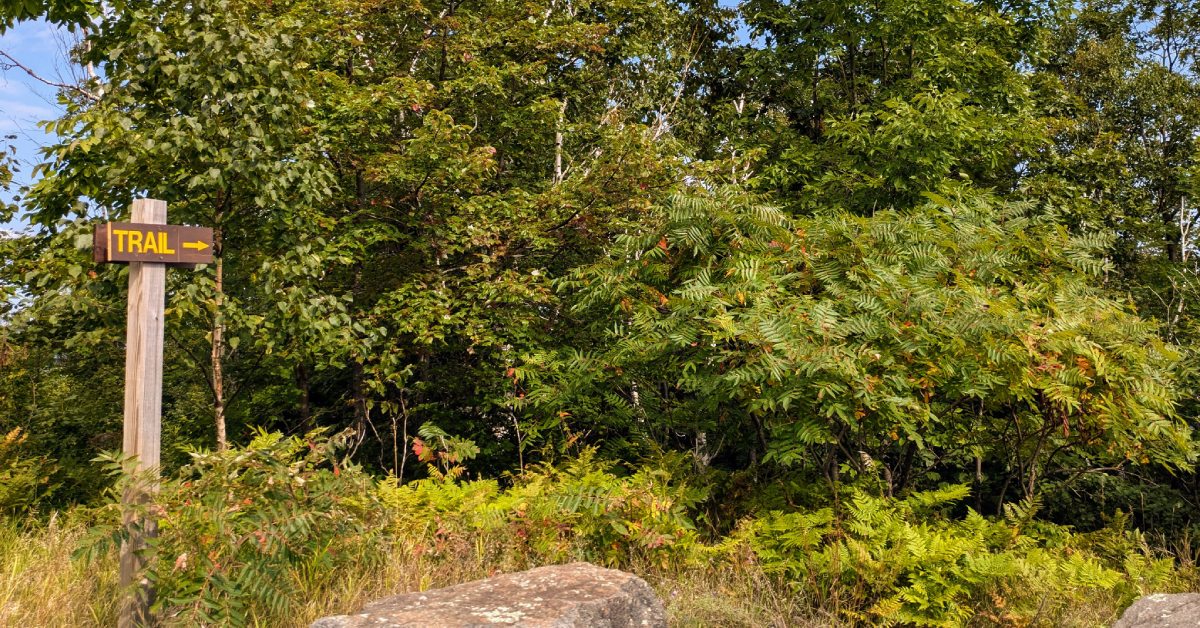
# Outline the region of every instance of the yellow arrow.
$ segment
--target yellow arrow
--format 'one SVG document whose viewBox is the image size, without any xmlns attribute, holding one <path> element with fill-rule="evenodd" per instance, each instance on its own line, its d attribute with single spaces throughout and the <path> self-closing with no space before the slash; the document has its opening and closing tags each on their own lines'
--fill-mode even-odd
<svg viewBox="0 0 1200 628">
<path fill-rule="evenodd" d="M 195 242 L 185 242 L 182 244 L 183 248 L 188 249 L 192 249 L 198 251 L 202 251 L 209 248 L 207 244 L 201 241 L 197 241 Z"/>
</svg>

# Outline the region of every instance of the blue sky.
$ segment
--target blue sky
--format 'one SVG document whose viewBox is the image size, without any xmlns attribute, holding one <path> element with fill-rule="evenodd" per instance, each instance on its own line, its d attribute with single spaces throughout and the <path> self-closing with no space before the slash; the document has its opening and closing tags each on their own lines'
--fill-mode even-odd
<svg viewBox="0 0 1200 628">
<path fill-rule="evenodd" d="M 33 79 L 16 67 L 0 71 L 0 137 L 15 135 L 17 139 L 4 141 L 4 146 L 15 145 L 20 172 L 16 174 L 14 184 L 28 184 L 32 166 L 40 161 L 39 149 L 54 140 L 39 129 L 36 122 L 58 118 L 61 110 L 56 101 L 56 90 Z M 68 34 L 44 22 L 24 22 L 0 35 L 0 48 L 42 76 L 52 81 L 69 82 L 64 43 Z M 20 225 L 0 223 L 0 228 L 14 229 Z"/>
</svg>

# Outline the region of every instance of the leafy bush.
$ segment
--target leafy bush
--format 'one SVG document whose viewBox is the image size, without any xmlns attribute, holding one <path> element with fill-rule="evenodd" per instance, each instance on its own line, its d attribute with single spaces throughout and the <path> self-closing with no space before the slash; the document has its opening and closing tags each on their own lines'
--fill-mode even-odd
<svg viewBox="0 0 1200 628">
<path fill-rule="evenodd" d="M 736 190 L 721 189 L 706 195 L 673 197 L 642 232 L 626 236 L 607 258 L 559 282 L 575 299 L 575 312 L 607 341 L 584 351 L 566 351 L 517 372 L 531 382 L 531 401 L 574 414 L 579 424 L 610 426 L 677 451 L 685 446 L 728 469 L 767 462 L 790 473 L 871 475 L 881 468 L 889 494 L 932 488 L 973 466 L 995 504 L 1037 494 L 1042 481 L 1096 466 L 1140 465 L 1189 466 L 1196 454 L 1189 424 L 1175 410 L 1180 393 L 1171 379 L 1182 355 L 1158 336 L 1156 327 L 1103 289 L 1105 237 L 1073 236 L 1036 208 L 973 192 L 953 201 L 931 194 L 929 203 L 907 212 L 879 211 L 866 218 L 839 213 L 795 218 Z"/>
<path fill-rule="evenodd" d="M 969 489 L 955 485 L 898 499 L 856 492 L 834 508 L 769 512 L 746 519 L 726 538 L 695 525 L 710 494 L 686 480 L 695 472 L 682 457 L 666 457 L 626 475 L 591 449 L 560 466 L 534 465 L 504 488 L 497 480 L 461 480 L 459 471 L 433 473 L 429 479 L 399 485 L 395 477 L 379 482 L 338 460 L 339 439 L 313 433 L 303 438 L 260 433 L 248 447 L 219 453 L 193 452 L 193 463 L 165 482 L 148 512 L 159 520 L 159 535 L 151 544 L 147 575 L 158 589 L 157 611 L 164 620 L 186 624 L 285 623 L 353 609 L 367 589 L 375 594 L 440 586 L 499 572 L 582 559 L 641 573 L 666 591 L 669 605 L 683 582 L 712 583 L 723 577 L 722 594 L 754 597 L 741 608 L 720 608 L 723 617 L 763 617 L 768 606 L 802 621 L 810 615 L 837 622 L 945 626 L 977 623 L 1020 625 L 1048 621 L 1061 625 L 1084 610 L 1093 623 L 1111 620 L 1119 608 L 1144 591 L 1177 589 L 1185 575 L 1169 560 L 1156 558 L 1141 535 L 1128 529 L 1128 516 L 1116 516 L 1109 527 L 1086 535 L 1036 519 L 1036 499 L 1009 506 L 1003 518 L 988 518 L 958 505 Z M 111 505 L 107 524 L 98 527 L 92 537 L 120 541 L 116 504 Z M 683 598 L 706 609 L 712 600 L 686 589 Z M 446 459 L 430 449 L 428 464 L 442 464 Z"/>
<path fill-rule="evenodd" d="M 665 468 L 646 467 L 627 477 L 616 476 L 612 461 L 598 460 L 590 449 L 560 468 L 545 465 L 533 466 L 506 491 L 494 480 L 479 480 L 459 483 L 440 479 L 423 480 L 400 486 L 392 479 L 382 485 L 380 495 L 391 511 L 395 535 L 417 555 L 428 554 L 434 557 L 471 555 L 482 563 L 520 566 L 581 559 L 612 565 L 625 565 L 639 559 L 662 565 L 678 564 L 689 558 L 699 545 L 698 533 L 689 515 L 706 493 L 677 480 L 678 475 Z"/>
<path fill-rule="evenodd" d="M 158 519 L 158 536 L 148 544 L 152 557 L 147 575 L 158 591 L 156 609 L 164 618 L 190 625 L 224 623 L 243 624 L 258 616 L 285 617 L 298 592 L 339 576 L 341 566 L 366 567 L 384 552 L 377 552 L 379 506 L 371 478 L 355 467 L 343 465 L 335 455 L 341 441 L 322 437 L 317 431 L 303 438 L 260 432 L 247 447 L 223 452 L 193 452 L 193 462 L 163 484 L 148 513 Z M 112 524 L 97 530 L 93 537 L 119 540 L 122 532 Z"/>
<path fill-rule="evenodd" d="M 24 448 L 27 437 L 20 428 L 15 428 L 0 438 L 0 513 L 11 515 L 25 512 L 49 496 L 57 486 L 51 482 L 51 478 L 57 468 L 45 455 L 30 455 Z"/>
<path fill-rule="evenodd" d="M 1143 591 L 1170 585 L 1175 570 L 1171 561 L 1153 558 L 1143 544 L 1128 543 L 1138 535 L 1121 530 L 1109 531 L 1110 541 L 1097 543 L 1097 537 L 1073 534 L 1068 528 L 1035 521 L 1036 501 L 1010 507 L 1002 520 L 987 519 L 970 509 L 962 519 L 945 516 L 946 509 L 969 494 L 965 486 L 952 486 L 941 490 L 919 493 L 905 499 L 886 499 L 858 493 L 846 503 L 844 516 L 836 517 L 832 509 L 792 513 L 773 512 L 746 522 L 725 545 L 726 550 L 746 552 L 766 571 L 782 575 L 794 590 L 846 620 L 885 624 L 958 626 L 983 619 L 992 624 L 1026 625 L 1037 618 L 1059 625 L 1074 609 L 1103 600 L 1107 614 Z M 1115 555 L 1095 549 L 1119 547 Z"/>
</svg>

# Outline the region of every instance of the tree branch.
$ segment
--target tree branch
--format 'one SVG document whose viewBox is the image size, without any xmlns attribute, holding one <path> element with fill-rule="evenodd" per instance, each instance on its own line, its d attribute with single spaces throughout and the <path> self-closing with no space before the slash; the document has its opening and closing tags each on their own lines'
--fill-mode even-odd
<svg viewBox="0 0 1200 628">
<path fill-rule="evenodd" d="M 69 91 L 75 92 L 85 97 L 95 103 L 100 100 L 99 96 L 80 86 L 57 82 L 46 79 L 5 51 L 0 49 L 0 67 L 6 69 L 17 68 L 23 71 L 34 79 L 46 85 Z"/>
</svg>

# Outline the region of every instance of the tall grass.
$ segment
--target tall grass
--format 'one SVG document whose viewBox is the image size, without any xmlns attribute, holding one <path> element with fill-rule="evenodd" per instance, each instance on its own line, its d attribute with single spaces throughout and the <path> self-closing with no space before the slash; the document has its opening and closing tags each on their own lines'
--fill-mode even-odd
<svg viewBox="0 0 1200 628">
<path fill-rule="evenodd" d="M 52 626 L 115 626 L 117 615 L 117 565 L 115 556 L 110 554 L 94 560 L 74 560 L 71 555 L 79 546 L 87 531 L 85 524 L 76 521 L 60 522 L 60 517 L 53 515 L 46 524 L 26 527 L 17 522 L 8 521 L 0 523 L 0 625 L 29 627 Z"/>
<path fill-rule="evenodd" d="M 119 595 L 116 559 L 112 554 L 92 560 L 71 557 L 87 535 L 88 525 L 71 517 L 52 517 L 48 524 L 22 526 L 10 521 L 0 525 L 0 627 L 115 626 Z M 533 566 L 527 557 L 513 555 L 509 549 L 474 543 L 455 544 L 439 556 L 413 553 L 413 538 L 373 548 L 385 556 L 361 556 L 328 573 L 312 574 L 296 567 L 287 577 L 292 585 L 288 614 L 280 615 L 259 608 L 250 617 L 248 623 L 255 626 L 302 627 L 323 616 L 350 613 L 370 601 L 384 596 L 443 587 Z M 856 622 L 825 607 L 753 565 L 663 566 L 636 562 L 626 567 L 646 579 L 664 601 L 671 626 L 743 626 L 815 628 L 819 626 L 852 625 Z M 1122 607 L 1117 595 L 1099 595 L 1077 598 L 1067 614 L 1036 619 L 1027 625 L 1106 626 L 1116 619 Z M 994 614 L 979 614 L 967 624 L 973 626 L 1018 625 Z M 193 619 L 168 612 L 158 618 L 166 626 L 196 625 Z M 582 557 L 567 555 L 563 562 Z"/>
<path fill-rule="evenodd" d="M 153 507 L 160 528 L 148 576 L 160 589 L 159 619 L 163 625 L 305 626 L 321 616 L 353 612 L 370 600 L 389 595 L 437 588 L 537 566 L 582 560 L 628 570 L 645 578 L 664 600 L 673 626 L 808 626 L 888 624 L 950 626 L 1107 626 L 1137 594 L 1193 588 L 1197 581 L 1190 550 L 1173 553 L 1150 548 L 1144 536 L 1120 523 L 1087 535 L 1035 520 L 1036 502 L 1023 503 L 1001 519 L 953 515 L 952 506 L 968 493 L 964 486 L 892 499 L 856 492 L 837 516 L 829 509 L 760 513 L 719 538 L 699 532 L 692 513 L 704 495 L 662 468 L 648 467 L 626 476 L 613 473 L 610 464 L 584 455 L 559 467 L 533 467 L 505 488 L 495 481 L 442 478 L 405 484 L 377 480 L 352 467 L 339 466 L 324 441 L 264 435 L 244 449 L 196 455 L 194 464 L 162 482 Z M 0 626 L 113 626 L 119 597 L 113 547 L 101 541 L 119 529 L 120 505 L 114 502 L 37 522 L 0 522 Z"/>
<path fill-rule="evenodd" d="M 69 518 L 52 517 L 49 523 L 25 526 L 12 522 L 0 523 L 0 627 L 115 626 L 118 597 L 116 556 L 109 554 L 93 561 L 71 557 L 87 536 L 88 524 Z M 323 616 L 350 613 L 372 600 L 389 595 L 448 586 L 532 566 L 527 557 L 514 556 L 506 549 L 466 542 L 439 556 L 413 555 L 411 539 L 374 548 L 385 556 L 360 556 L 332 572 L 315 575 L 294 568 L 287 578 L 293 585 L 289 610 L 285 616 L 258 609 L 247 622 L 255 626 L 302 627 Z M 637 562 L 626 567 L 646 579 L 664 601 L 671 626 L 745 626 L 810 628 L 854 624 L 753 565 L 674 566 L 669 568 Z M 1109 625 L 1120 614 L 1121 600 L 1116 596 L 1104 594 L 1077 598 L 1068 613 L 1028 624 L 1088 627 Z M 977 615 L 968 626 L 1016 625 L 996 615 Z M 193 620 L 169 613 L 159 618 L 165 626 L 195 625 Z M 564 562 L 580 556 L 562 556 Z"/>
<path fill-rule="evenodd" d="M 116 556 L 110 554 L 96 560 L 72 559 L 72 555 L 84 540 L 89 529 L 85 523 L 52 517 L 48 524 L 24 526 L 10 521 L 0 524 L 0 625 L 17 627 L 115 626 L 119 597 Z M 302 627 L 323 616 L 348 613 L 379 597 L 452 585 L 495 575 L 509 569 L 488 568 L 477 555 L 435 558 L 415 557 L 398 543 L 383 562 L 368 557 L 315 579 L 296 571 L 290 577 L 295 584 L 289 615 L 255 614 L 250 623 L 257 626 Z M 807 618 L 801 601 L 760 572 L 728 569 L 704 570 L 694 568 L 670 571 L 647 567 L 637 568 L 664 600 L 672 626 L 825 626 L 830 622 Z M 165 626 L 190 624 L 171 614 L 159 618 Z M 493 548 L 481 548 L 486 555 Z"/>
</svg>

